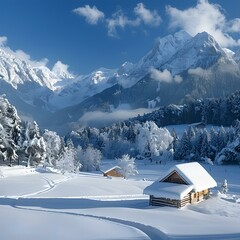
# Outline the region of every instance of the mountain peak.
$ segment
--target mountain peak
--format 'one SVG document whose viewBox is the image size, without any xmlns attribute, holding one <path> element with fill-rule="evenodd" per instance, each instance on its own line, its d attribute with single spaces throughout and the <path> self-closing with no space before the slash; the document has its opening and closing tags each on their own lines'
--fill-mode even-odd
<svg viewBox="0 0 240 240">
<path fill-rule="evenodd" d="M 208 33 L 204 31 L 204 32 L 199 33 L 194 36 L 193 38 L 196 44 L 199 45 L 209 46 L 210 45 L 214 46 L 218 49 L 219 49 L 223 50 L 222 49 L 213 36 Z"/>
<path fill-rule="evenodd" d="M 184 30 L 179 30 L 181 31 L 176 32 L 174 35 L 175 38 L 181 41 L 186 41 L 190 39 L 191 38 L 193 37 L 189 34 L 189 33 Z"/>
<path fill-rule="evenodd" d="M 211 35 L 206 32 L 202 32 L 197 34 L 188 41 L 184 45 L 162 68 L 166 68 L 174 75 L 178 74 L 190 68 L 195 68 L 200 67 L 205 69 L 215 64 L 222 56 L 225 60 L 229 60 L 229 58 L 225 52 Z"/>
</svg>

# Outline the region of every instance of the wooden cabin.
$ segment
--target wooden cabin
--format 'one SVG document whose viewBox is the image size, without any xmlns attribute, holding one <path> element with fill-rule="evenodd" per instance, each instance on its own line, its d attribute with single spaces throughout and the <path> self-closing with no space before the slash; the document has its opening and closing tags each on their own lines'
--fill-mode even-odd
<svg viewBox="0 0 240 240">
<path fill-rule="evenodd" d="M 118 166 L 115 166 L 111 168 L 106 170 L 106 171 L 103 172 L 104 177 L 105 176 L 118 177 L 123 177 L 123 176 L 120 170 L 122 169 Z"/>
<path fill-rule="evenodd" d="M 169 169 L 162 177 L 152 184 L 144 189 L 144 194 L 150 195 L 149 204 L 154 206 L 158 206 L 162 205 L 175 207 L 180 208 L 184 206 L 189 203 L 195 203 L 200 201 L 209 197 L 210 189 L 217 186 L 216 182 L 209 174 L 199 163 L 195 162 L 190 163 L 178 164 Z"/>
</svg>

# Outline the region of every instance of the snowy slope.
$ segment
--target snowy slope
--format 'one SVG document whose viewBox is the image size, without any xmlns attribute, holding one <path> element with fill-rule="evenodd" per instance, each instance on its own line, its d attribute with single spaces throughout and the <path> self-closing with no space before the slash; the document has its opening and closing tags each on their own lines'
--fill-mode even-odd
<svg viewBox="0 0 240 240">
<path fill-rule="evenodd" d="M 87 75 L 76 77 L 76 78 L 73 83 L 67 85 L 67 86 L 63 87 L 63 89 L 55 94 L 53 94 L 49 100 L 49 104 L 53 106 L 53 108 L 63 108 L 75 104 L 79 103 L 85 99 L 105 90 L 107 88 L 111 87 L 114 83 L 109 82 L 109 78 L 110 79 L 115 75 L 116 71 L 116 70 L 109 69 L 103 68 L 101 68 Z"/>
<path fill-rule="evenodd" d="M 99 173 L 81 173 L 77 175 L 71 174 L 62 175 L 55 172 L 31 169 L 20 167 L 0 167 L 0 210 L 1 238 L 14 240 L 47 239 L 59 239 L 63 240 L 82 239 L 152 239 L 156 240 L 167 239 L 195 240 L 230 239 L 240 239 L 239 219 L 240 181 L 238 167 L 234 166 L 213 166 L 205 164 L 203 166 L 213 177 L 220 186 L 224 178 L 228 179 L 229 193 L 217 195 L 216 189 L 209 200 L 187 206 L 182 209 L 178 209 L 167 207 L 148 207 L 148 196 L 142 195 L 143 189 L 163 174 L 174 162 L 162 165 L 147 165 L 139 161 L 138 166 L 139 175 L 131 179 L 126 180 L 119 178 L 105 178 Z M 92 231 L 88 226 L 94 226 Z"/>
<path fill-rule="evenodd" d="M 240 63 L 240 49 L 233 55 L 235 56 L 233 56 L 235 61 L 238 63 Z"/>
</svg>

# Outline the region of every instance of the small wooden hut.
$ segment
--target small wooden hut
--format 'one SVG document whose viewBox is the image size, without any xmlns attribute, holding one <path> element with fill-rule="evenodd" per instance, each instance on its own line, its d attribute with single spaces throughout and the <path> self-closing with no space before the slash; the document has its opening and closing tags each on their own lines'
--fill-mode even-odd
<svg viewBox="0 0 240 240">
<path fill-rule="evenodd" d="M 118 177 L 123 177 L 123 176 L 120 170 L 122 169 L 118 166 L 115 166 L 111 168 L 106 170 L 106 171 L 103 172 L 104 177 L 105 176 Z"/>
<path fill-rule="evenodd" d="M 209 197 L 210 189 L 218 185 L 216 182 L 209 174 L 199 163 L 195 162 L 190 162 L 192 163 L 187 163 L 175 165 L 166 172 L 163 177 L 144 189 L 144 194 L 150 195 L 150 199 L 149 201 L 150 205 L 157 206 L 163 205 L 176 207 L 180 208 L 184 206 L 188 203 L 198 202 Z"/>
</svg>

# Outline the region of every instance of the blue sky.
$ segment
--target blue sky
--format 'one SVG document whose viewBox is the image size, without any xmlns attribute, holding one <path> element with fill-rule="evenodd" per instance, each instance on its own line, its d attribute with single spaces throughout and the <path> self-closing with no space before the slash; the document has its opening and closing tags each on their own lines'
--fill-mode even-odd
<svg viewBox="0 0 240 240">
<path fill-rule="evenodd" d="M 51 68 L 55 62 L 60 61 L 69 66 L 69 70 L 77 74 L 86 74 L 100 67 L 116 68 L 126 61 L 136 62 L 151 49 L 156 39 L 175 32 L 180 29 L 184 29 L 193 35 L 201 31 L 207 31 L 217 39 L 222 46 L 234 49 L 240 48 L 240 0 L 234 0 L 145 0 L 57 0 L 0 0 L 0 45 L 12 49 L 19 56 L 27 61 L 45 65 Z"/>
</svg>

